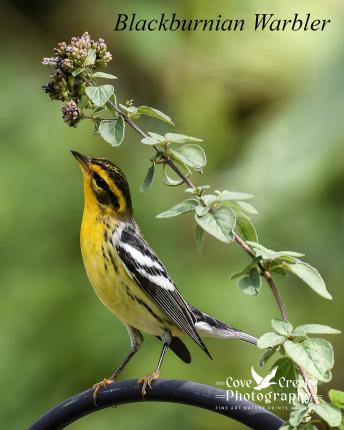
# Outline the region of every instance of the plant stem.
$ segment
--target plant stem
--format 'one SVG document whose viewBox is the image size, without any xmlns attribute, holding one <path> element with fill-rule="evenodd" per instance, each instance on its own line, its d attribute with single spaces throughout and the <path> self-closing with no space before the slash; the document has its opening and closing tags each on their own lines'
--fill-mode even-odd
<svg viewBox="0 0 344 430">
<path fill-rule="evenodd" d="M 287 311 L 282 298 L 280 292 L 271 275 L 268 271 L 264 270 L 264 269 L 261 264 L 259 264 L 260 268 L 264 271 L 262 273 L 263 275 L 270 287 L 277 303 L 279 307 L 281 315 L 283 320 L 288 321 L 288 316 Z"/>
<path fill-rule="evenodd" d="M 282 298 L 280 294 L 279 290 L 272 277 L 270 272 L 266 270 L 261 263 L 257 263 L 261 271 L 262 276 L 266 279 L 267 282 L 270 287 L 275 299 L 280 311 L 283 320 L 288 321 L 288 316 L 287 311 Z M 236 234 L 234 232 L 234 239 L 245 252 L 254 258 L 256 253 L 252 250 L 247 243 Z"/>
<path fill-rule="evenodd" d="M 320 404 L 317 394 L 312 384 L 311 383 L 309 376 L 305 369 L 301 367 L 299 367 L 300 371 L 310 393 L 312 397 L 315 404 Z"/>
<path fill-rule="evenodd" d="M 181 170 L 174 162 L 163 153 L 153 144 L 154 149 L 164 158 L 166 163 L 183 181 L 189 188 L 196 188 L 192 182 Z M 148 137 L 147 133 L 135 123 L 132 119 L 128 118 L 116 104 L 111 101 L 109 101 L 110 106 L 115 109 L 118 114 L 123 117 L 124 121 L 129 125 L 139 134 L 143 137 Z"/>
<path fill-rule="evenodd" d="M 266 280 L 271 289 L 281 313 L 282 319 L 288 320 L 288 315 L 284 304 L 278 288 L 275 283 L 270 273 L 259 263 L 262 275 Z M 125 122 L 129 125 L 139 134 L 143 137 L 148 137 L 147 133 L 135 123 L 132 119 L 128 118 L 116 104 L 111 101 L 107 102 L 118 114 L 122 116 Z M 189 188 L 196 188 L 190 178 L 186 176 L 174 162 L 174 161 L 168 158 L 163 153 L 161 154 L 164 158 L 166 163 L 183 181 Z M 234 238 L 236 243 L 249 255 L 254 258 L 255 254 L 248 244 L 235 233 L 234 234 Z M 156 146 L 153 147 L 158 153 L 158 150 Z"/>
</svg>

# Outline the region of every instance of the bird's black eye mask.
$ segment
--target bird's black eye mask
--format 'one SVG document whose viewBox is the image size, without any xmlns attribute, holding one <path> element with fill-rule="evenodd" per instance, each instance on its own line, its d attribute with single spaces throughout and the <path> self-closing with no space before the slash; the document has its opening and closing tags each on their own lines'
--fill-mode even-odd
<svg viewBox="0 0 344 430">
<path fill-rule="evenodd" d="M 94 179 L 97 186 L 98 187 L 103 190 L 105 191 L 109 191 L 109 187 L 105 180 L 98 174 L 97 173 L 93 173 L 93 179 Z"/>
<path fill-rule="evenodd" d="M 110 189 L 107 183 L 99 174 L 94 172 L 92 175 L 92 182 L 96 185 L 93 188 L 95 192 L 98 202 L 103 205 L 112 207 L 113 209 L 118 210 L 119 208 L 119 202 L 118 198 Z"/>
</svg>

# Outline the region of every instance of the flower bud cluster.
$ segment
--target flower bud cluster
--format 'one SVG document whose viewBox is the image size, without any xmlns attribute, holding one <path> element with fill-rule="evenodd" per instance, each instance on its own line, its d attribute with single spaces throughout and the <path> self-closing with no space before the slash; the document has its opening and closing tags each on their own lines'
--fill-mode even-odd
<svg viewBox="0 0 344 430">
<path fill-rule="evenodd" d="M 74 101 L 77 105 L 85 91 L 85 80 L 82 74 L 85 68 L 90 70 L 106 66 L 112 58 L 111 53 L 107 50 L 107 46 L 104 40 L 100 38 L 95 42 L 87 32 L 78 37 L 72 37 L 69 44 L 65 42 L 60 42 L 54 50 L 54 56 L 44 58 L 41 64 L 54 67 L 54 71 L 51 73 L 49 82 L 43 86 L 43 90 L 48 93 L 51 99 L 63 101 Z M 90 49 L 94 50 L 95 54 L 95 63 L 87 66 L 84 65 Z"/>
<path fill-rule="evenodd" d="M 62 114 L 64 122 L 71 127 L 76 127 L 77 123 L 82 119 L 82 114 L 77 104 L 72 100 L 71 100 L 66 103 L 64 107 L 62 107 Z"/>
</svg>

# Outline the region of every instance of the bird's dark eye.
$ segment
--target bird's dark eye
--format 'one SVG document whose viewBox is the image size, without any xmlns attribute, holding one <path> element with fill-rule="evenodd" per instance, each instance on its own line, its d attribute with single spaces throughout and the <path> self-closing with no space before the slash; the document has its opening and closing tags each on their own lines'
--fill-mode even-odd
<svg viewBox="0 0 344 430">
<path fill-rule="evenodd" d="M 108 189 L 108 185 L 104 179 L 99 175 L 95 173 L 93 176 L 97 186 L 100 188 L 104 189 L 102 190 L 106 190 Z"/>
</svg>

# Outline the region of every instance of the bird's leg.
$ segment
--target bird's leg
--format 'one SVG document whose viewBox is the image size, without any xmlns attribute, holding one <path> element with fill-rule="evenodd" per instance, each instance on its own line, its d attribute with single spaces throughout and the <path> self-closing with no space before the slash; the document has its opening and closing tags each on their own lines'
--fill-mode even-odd
<svg viewBox="0 0 344 430">
<path fill-rule="evenodd" d="M 156 369 L 150 374 L 147 375 L 139 379 L 137 383 L 142 384 L 142 398 L 144 399 L 146 394 L 146 390 L 147 386 L 151 389 L 152 388 L 151 384 L 154 380 L 159 378 L 160 376 L 160 371 L 162 363 L 168 348 L 171 342 L 172 338 L 171 332 L 167 330 L 165 330 L 163 336 L 162 335 L 163 346 L 158 362 Z"/>
<path fill-rule="evenodd" d="M 125 359 L 121 364 L 113 373 L 109 378 L 106 378 L 99 382 L 93 385 L 93 401 L 95 406 L 97 406 L 97 401 L 96 403 L 98 393 L 101 389 L 114 382 L 115 379 L 119 374 L 125 367 L 133 356 L 134 356 L 137 351 L 132 349 L 129 353 Z"/>
<path fill-rule="evenodd" d="M 99 382 L 93 385 L 93 402 L 96 407 L 97 405 L 97 397 L 98 393 L 101 389 L 114 382 L 115 379 L 121 372 L 140 348 L 143 342 L 143 337 L 139 331 L 133 327 L 127 326 L 128 333 L 131 339 L 131 349 L 130 351 L 124 360 L 120 365 L 112 374 L 109 378 L 106 378 Z"/>
</svg>

